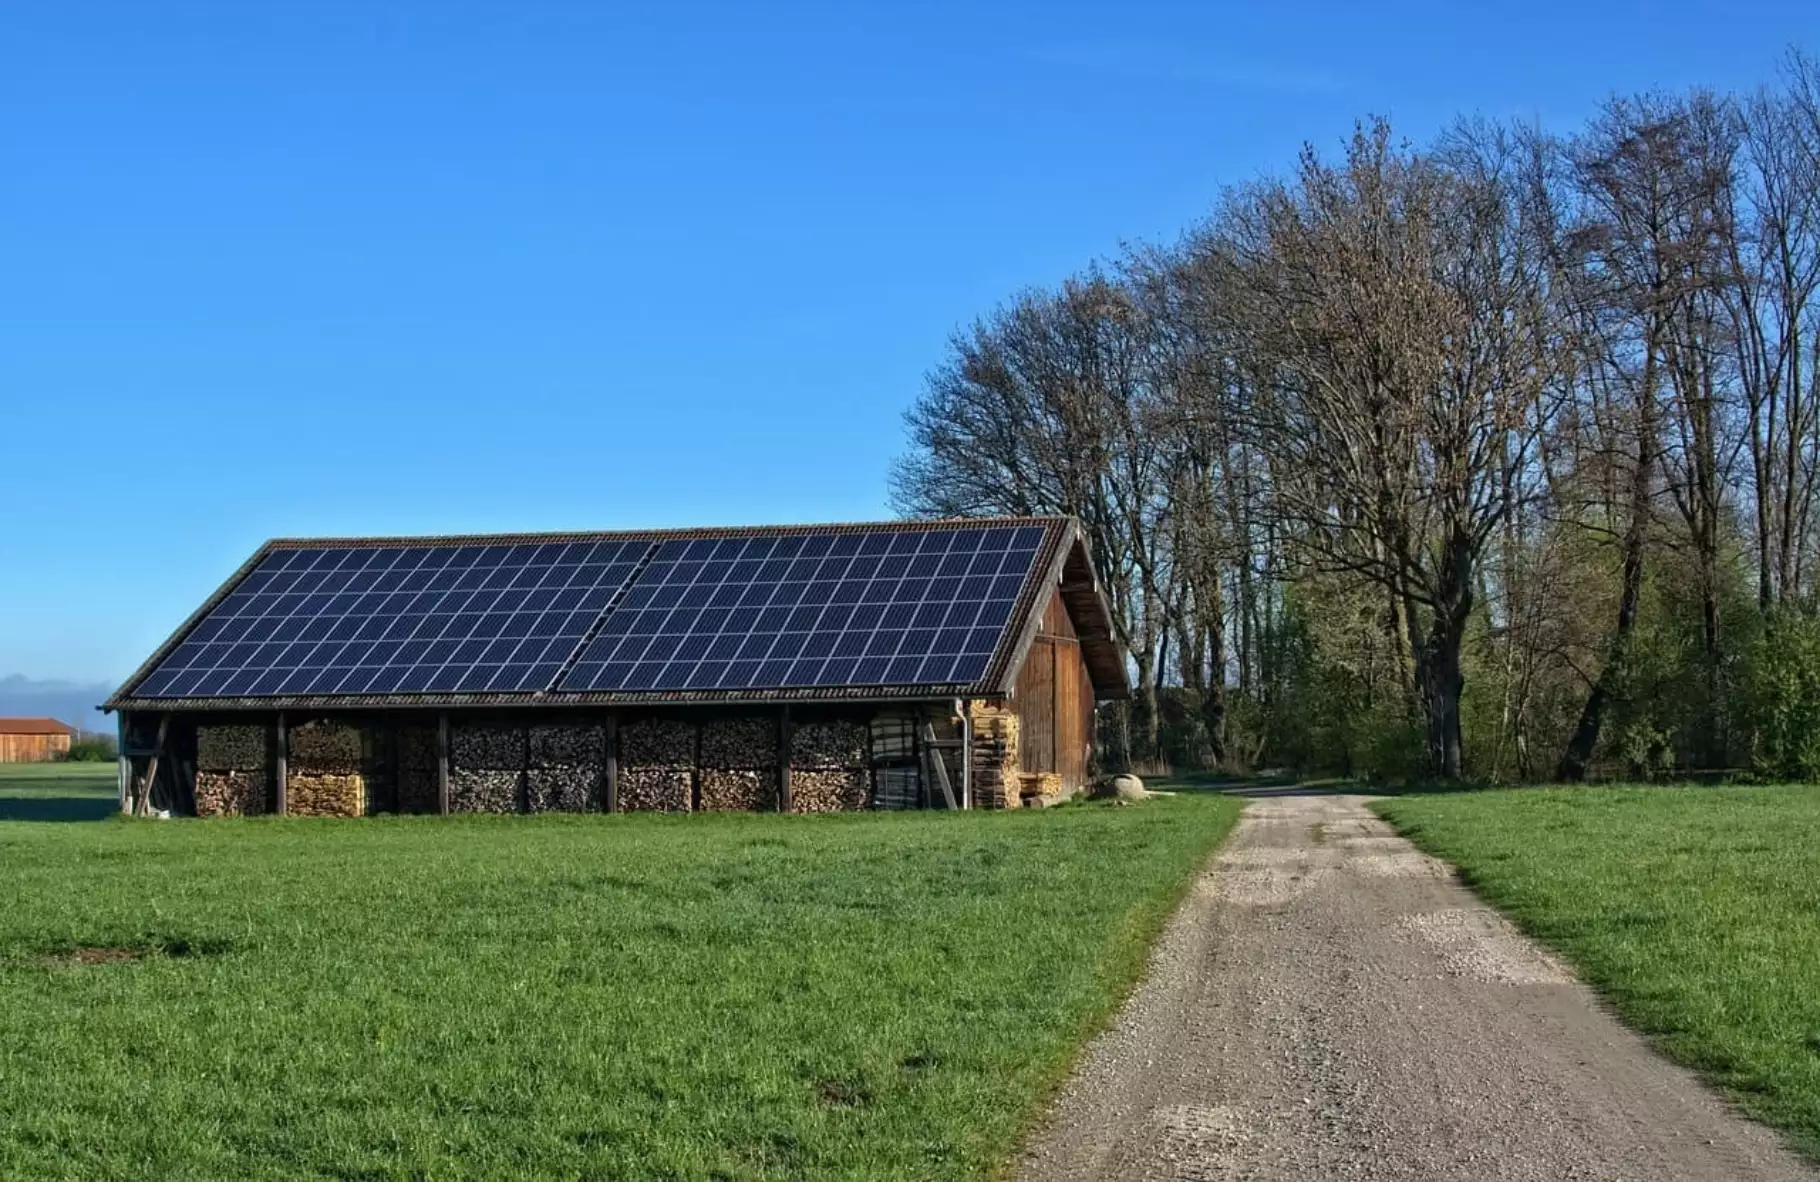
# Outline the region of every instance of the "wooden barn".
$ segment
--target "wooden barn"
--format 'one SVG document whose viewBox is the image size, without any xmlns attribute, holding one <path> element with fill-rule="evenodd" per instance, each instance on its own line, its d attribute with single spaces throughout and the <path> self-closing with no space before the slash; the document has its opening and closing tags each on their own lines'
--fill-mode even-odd
<svg viewBox="0 0 1820 1182">
<path fill-rule="evenodd" d="M 0 718 L 0 763 L 26 763 L 51 762 L 67 754 L 77 733 L 76 729 L 56 720 L 47 718 Z"/>
<path fill-rule="evenodd" d="M 275 540 L 260 548 L 105 704 L 119 715 L 122 808 L 184 815 L 769 810 L 812 812 L 911 807 L 1000 808 L 1047 802 L 1078 792 L 1092 775 L 1095 702 L 1129 696 L 1126 665 L 1078 523 L 1057 517 L 527 535 Z"/>
</svg>

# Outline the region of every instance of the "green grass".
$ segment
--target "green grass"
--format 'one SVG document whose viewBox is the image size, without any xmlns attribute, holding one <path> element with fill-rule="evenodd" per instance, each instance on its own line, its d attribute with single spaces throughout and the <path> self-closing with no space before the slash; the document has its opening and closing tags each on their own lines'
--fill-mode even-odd
<svg viewBox="0 0 1820 1182">
<path fill-rule="evenodd" d="M 1564 955 L 1631 1025 L 1651 1036 L 1666 1054 L 1697 1069 L 1755 1117 L 1784 1130 L 1802 1151 L 1820 1158 L 1820 788 L 1595 788 L 1504 791 L 1404 798 L 1379 802 L 1378 811 L 1423 848 L 1457 866 L 1475 889 L 1527 931 Z"/>
<path fill-rule="evenodd" d="M 6 898 L 0 928 L 0 1177 L 255 1177 L 966 1178 L 992 1175 L 1082 1045 L 1137 976 L 1150 938 L 1239 809 L 1230 799 L 1188 794 L 1134 808 L 1080 807 L 1035 814 L 370 819 L 0 824 Z M 133 949 L 136 960 L 78 964 L 77 947 Z"/>
<path fill-rule="evenodd" d="M 19 820 L 48 821 L 52 820 L 89 821 L 101 819 L 116 810 L 118 801 L 116 763 L 75 763 L 0 764 L 0 822 Z"/>
</svg>

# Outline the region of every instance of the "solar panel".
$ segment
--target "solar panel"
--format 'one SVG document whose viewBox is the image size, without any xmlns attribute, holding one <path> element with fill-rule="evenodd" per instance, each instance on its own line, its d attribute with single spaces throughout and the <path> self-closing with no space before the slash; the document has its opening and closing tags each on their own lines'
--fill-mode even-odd
<svg viewBox="0 0 1820 1182">
<path fill-rule="evenodd" d="M 663 691 L 969 684 L 983 676 L 1012 616 L 1015 602 L 1031 574 L 1046 531 L 1042 526 L 984 525 L 966 528 L 896 529 L 865 533 L 805 533 L 665 541 L 557 688 L 568 692 Z"/>
<path fill-rule="evenodd" d="M 653 545 L 647 540 L 604 540 L 567 543 L 288 548 L 273 551 L 231 591 L 133 691 L 139 697 L 232 697 L 521 692 L 545 690 Z"/>
</svg>

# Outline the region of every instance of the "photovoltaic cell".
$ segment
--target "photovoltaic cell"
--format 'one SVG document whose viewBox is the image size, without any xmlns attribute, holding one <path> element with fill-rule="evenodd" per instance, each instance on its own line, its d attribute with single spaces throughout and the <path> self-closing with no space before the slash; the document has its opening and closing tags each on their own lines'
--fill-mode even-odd
<svg viewBox="0 0 1820 1182">
<path fill-rule="evenodd" d="M 728 690 L 971 683 L 983 675 L 1010 621 L 1014 603 L 1030 575 L 1046 531 L 1042 526 L 983 525 L 979 527 L 666 541 L 558 688 L 570 692 Z"/>
<path fill-rule="evenodd" d="M 133 691 L 139 697 L 241 697 L 326 695 L 525 692 L 545 689 L 652 545 L 649 541 L 298 548 L 275 550 L 244 578 Z"/>
</svg>

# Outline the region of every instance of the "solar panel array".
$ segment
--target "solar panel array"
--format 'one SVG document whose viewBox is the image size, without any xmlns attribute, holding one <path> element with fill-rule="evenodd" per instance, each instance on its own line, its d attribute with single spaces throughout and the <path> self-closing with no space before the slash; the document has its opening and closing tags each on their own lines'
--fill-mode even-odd
<svg viewBox="0 0 1820 1182">
<path fill-rule="evenodd" d="M 985 673 L 1046 532 L 1041 526 L 667 541 L 559 688 L 571 691 L 730 690 L 758 688 L 971 683 Z"/>
<path fill-rule="evenodd" d="M 137 698 L 236 698 L 365 695 L 723 691 L 972 683 L 984 676 L 1048 530 L 1042 525 L 984 524 L 976 527 L 785 533 L 711 538 L 625 539 L 517 544 L 458 543 L 273 549 L 130 693 Z"/>
<path fill-rule="evenodd" d="M 649 549 L 649 542 L 601 541 L 564 544 L 281 549 L 270 553 L 134 691 L 142 697 L 217 697 L 441 693 L 497 693 L 543 690 Z"/>
</svg>

